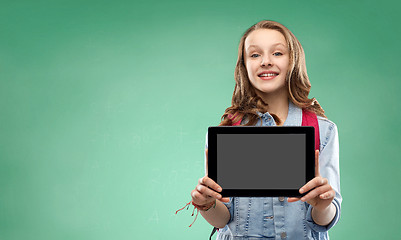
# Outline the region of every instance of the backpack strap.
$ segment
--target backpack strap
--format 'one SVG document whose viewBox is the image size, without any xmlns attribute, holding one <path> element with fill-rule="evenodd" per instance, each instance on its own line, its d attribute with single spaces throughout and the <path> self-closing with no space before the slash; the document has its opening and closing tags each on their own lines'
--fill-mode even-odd
<svg viewBox="0 0 401 240">
<path fill-rule="evenodd" d="M 237 122 L 233 122 L 231 126 L 239 126 L 241 124 L 242 118 L 241 116 L 241 119 L 238 121 Z M 228 116 L 232 121 L 236 116 L 237 114 L 232 115 L 230 114 Z"/>
<path fill-rule="evenodd" d="M 317 118 L 316 114 L 309 111 L 305 109 L 302 109 L 302 125 L 300 126 L 310 126 L 314 127 L 315 131 L 315 150 L 319 150 L 320 148 L 320 140 L 319 127 Z"/>
</svg>

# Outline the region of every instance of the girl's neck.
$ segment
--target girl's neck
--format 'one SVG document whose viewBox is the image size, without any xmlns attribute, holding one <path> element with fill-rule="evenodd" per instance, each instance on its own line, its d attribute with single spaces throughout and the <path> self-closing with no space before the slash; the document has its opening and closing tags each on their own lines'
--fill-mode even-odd
<svg viewBox="0 0 401 240">
<path fill-rule="evenodd" d="M 280 125 L 283 125 L 286 119 L 288 114 L 289 102 L 288 95 L 287 91 L 282 91 L 276 94 L 272 94 L 266 95 L 267 94 L 260 95 L 264 101 L 268 104 L 268 112 L 277 115 L 281 121 Z"/>
</svg>

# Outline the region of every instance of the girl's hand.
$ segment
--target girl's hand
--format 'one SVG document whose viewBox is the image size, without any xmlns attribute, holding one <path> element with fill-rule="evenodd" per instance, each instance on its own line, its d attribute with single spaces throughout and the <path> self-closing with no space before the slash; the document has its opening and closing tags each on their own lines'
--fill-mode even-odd
<svg viewBox="0 0 401 240">
<path fill-rule="evenodd" d="M 221 201 L 224 202 L 229 202 L 229 198 L 222 198 L 221 194 L 218 193 L 222 191 L 222 188 L 214 181 L 206 175 L 204 177 L 200 178 L 197 185 L 194 190 L 192 190 L 191 194 L 193 203 L 199 206 L 204 206 L 210 204 L 216 200 L 216 199 Z M 208 150 L 206 150 L 206 161 L 208 161 Z"/>
<path fill-rule="evenodd" d="M 299 200 L 309 203 L 315 210 L 320 211 L 324 211 L 329 207 L 335 196 L 335 192 L 332 188 L 330 184 L 328 183 L 328 179 L 324 178 L 320 175 L 319 168 L 319 150 L 315 150 L 315 177 L 302 187 L 301 187 L 299 191 L 301 194 L 310 191 L 309 193 L 304 196 L 300 198 L 288 198 L 288 202 L 295 202 Z"/>
</svg>

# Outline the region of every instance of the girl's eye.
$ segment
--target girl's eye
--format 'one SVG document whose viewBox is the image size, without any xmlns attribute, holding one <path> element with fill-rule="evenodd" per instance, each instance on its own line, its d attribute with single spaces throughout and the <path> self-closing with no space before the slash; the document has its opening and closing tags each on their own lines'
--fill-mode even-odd
<svg viewBox="0 0 401 240">
<path fill-rule="evenodd" d="M 255 58 L 261 55 L 258 54 L 252 54 L 251 57 L 253 58 Z"/>
<path fill-rule="evenodd" d="M 279 56 L 284 55 L 280 52 L 276 52 L 272 55 L 277 56 Z"/>
</svg>

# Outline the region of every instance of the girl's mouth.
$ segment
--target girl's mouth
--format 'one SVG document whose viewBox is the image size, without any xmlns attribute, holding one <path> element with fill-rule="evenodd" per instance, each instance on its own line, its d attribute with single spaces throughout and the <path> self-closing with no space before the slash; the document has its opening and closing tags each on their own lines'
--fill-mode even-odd
<svg viewBox="0 0 401 240">
<path fill-rule="evenodd" d="M 269 73 L 264 72 L 260 74 L 257 76 L 263 80 L 270 80 L 274 78 L 279 75 L 278 73 L 274 72 L 267 72 Z"/>
</svg>

